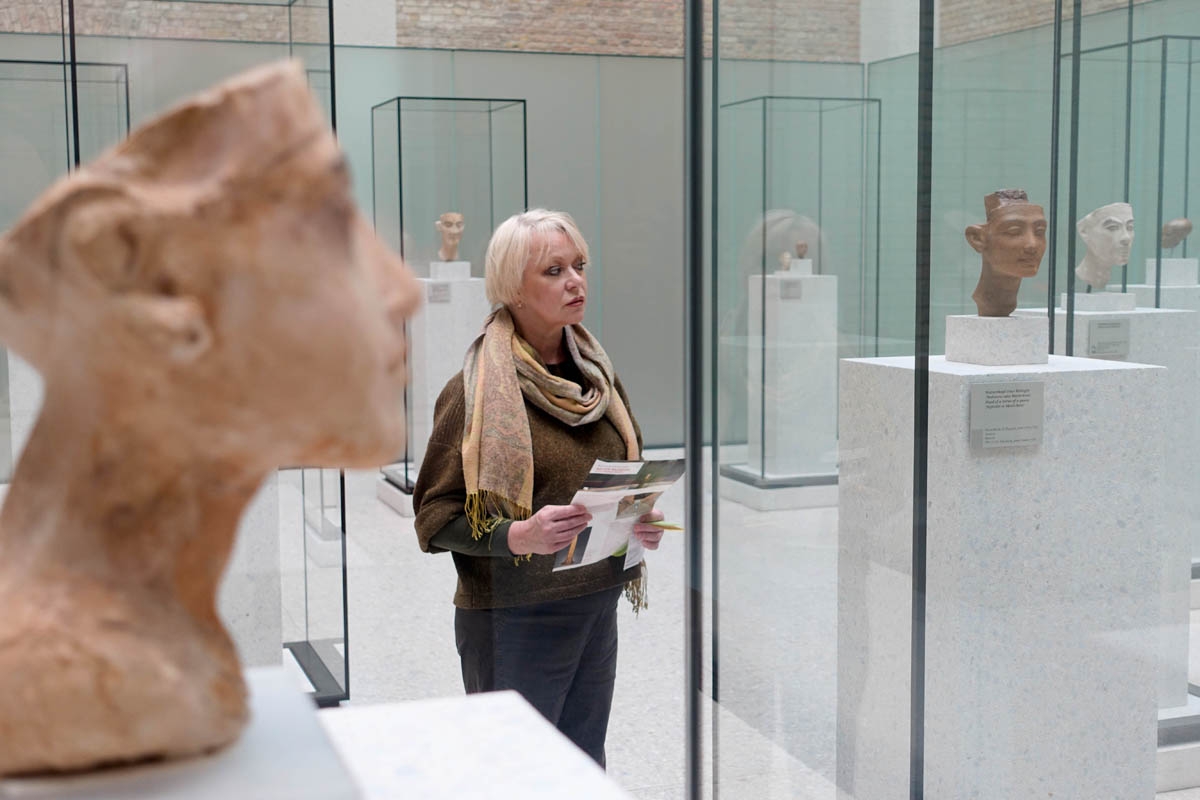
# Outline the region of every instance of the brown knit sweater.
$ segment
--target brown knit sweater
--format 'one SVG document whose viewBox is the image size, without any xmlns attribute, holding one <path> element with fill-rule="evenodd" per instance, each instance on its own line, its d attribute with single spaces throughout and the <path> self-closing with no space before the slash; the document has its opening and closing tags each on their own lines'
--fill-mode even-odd
<svg viewBox="0 0 1200 800">
<path fill-rule="evenodd" d="M 625 571 L 624 556 L 609 558 L 591 565 L 553 573 L 554 556 L 538 555 L 517 561 L 507 546 L 508 524 L 503 524 L 481 542 L 472 540 L 464 509 L 466 495 L 461 456 L 462 437 L 465 415 L 463 378 L 460 373 L 450 380 L 436 401 L 433 429 L 413 493 L 415 525 L 421 549 L 429 553 L 451 549 L 459 578 L 453 604 L 464 609 L 499 608 L 576 597 L 625 584 L 641 575 L 641 564 Z M 606 417 L 594 423 L 571 427 L 526 402 L 532 441 L 534 471 L 533 512 L 546 505 L 568 505 L 597 458 L 623 460 L 628 456 L 621 435 Z M 578 382 L 583 378 L 573 364 L 550 366 L 551 372 Z M 619 379 L 615 385 L 628 409 L 629 402 Z M 634 420 L 640 451 L 642 434 Z"/>
</svg>

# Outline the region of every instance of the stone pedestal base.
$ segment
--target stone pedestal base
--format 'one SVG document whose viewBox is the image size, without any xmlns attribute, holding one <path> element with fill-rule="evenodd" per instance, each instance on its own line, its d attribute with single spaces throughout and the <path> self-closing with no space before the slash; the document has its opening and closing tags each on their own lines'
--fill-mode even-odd
<svg viewBox="0 0 1200 800">
<path fill-rule="evenodd" d="M 930 358 L 925 685 L 924 797 L 929 800 L 1063 798 L 1150 798 L 1155 786 L 1158 627 L 1161 619 L 1160 574 L 1168 549 L 1162 521 L 1163 439 L 1170 431 L 1157 423 L 1166 397 L 1166 369 L 1051 355 L 1046 366 L 982 367 Z M 842 464 L 839 488 L 837 781 L 849 797 L 903 800 L 909 797 L 913 410 L 914 358 L 844 359 L 840 379 Z M 970 385 L 1034 380 L 1044 384 L 1043 438 L 1038 446 L 974 450 L 968 445 Z"/>
<path fill-rule="evenodd" d="M 454 281 L 471 279 L 471 264 L 467 261 L 455 261 L 451 262 L 430 262 L 429 280 Z"/>
<path fill-rule="evenodd" d="M 424 293 L 424 302 L 420 310 L 407 322 L 410 347 L 410 384 L 407 391 L 409 428 L 408 433 L 407 458 L 419 469 L 432 428 L 434 404 L 442 389 L 450 378 L 461 371 L 467 348 L 481 332 L 490 307 L 486 299 L 484 278 L 469 278 L 463 279 L 419 279 Z M 469 276 L 469 262 L 434 262 L 430 267 L 438 274 L 461 274 L 464 265 Z"/>
<path fill-rule="evenodd" d="M 237 798 L 241 800 L 354 800 L 361 796 L 319 723 L 312 700 L 298 689 L 282 667 L 247 670 L 246 676 L 251 714 L 249 725 L 238 740 L 230 746 L 208 756 L 106 769 L 102 771 L 64 777 L 14 778 L 0 780 L 0 796 L 68 800 L 150 800 L 209 800 L 213 798 Z"/>
<path fill-rule="evenodd" d="M 946 360 L 981 365 L 997 366 L 1048 363 L 1048 323 L 1046 317 L 1038 318 L 1029 316 L 983 317 L 976 315 L 955 315 L 946 317 Z"/>
<path fill-rule="evenodd" d="M 752 276 L 749 284 L 748 391 L 748 468 L 764 478 L 837 473 L 837 278 L 833 276 L 807 276 L 781 272 L 768 276 Z"/>
<path fill-rule="evenodd" d="M 1152 284 L 1134 284 L 1127 287 L 1130 293 L 1135 295 L 1138 307 L 1143 308 L 1179 309 L 1183 310 L 1200 311 L 1200 285 L 1180 286 L 1161 286 L 1158 292 L 1159 302 L 1156 307 L 1156 287 Z"/>
<path fill-rule="evenodd" d="M 1200 260 L 1193 258 L 1162 258 L 1161 282 L 1158 277 L 1159 273 L 1155 259 L 1149 257 L 1146 261 L 1146 283 L 1152 286 L 1159 282 L 1161 286 L 1195 286 L 1200 280 Z"/>
<path fill-rule="evenodd" d="M 1075 312 L 1094 312 L 1133 311 L 1138 305 L 1137 299 L 1134 294 L 1109 291 L 1087 293 L 1081 291 L 1075 293 Z M 1067 305 L 1067 295 L 1063 293 L 1060 300 L 1060 308 L 1065 309 Z"/>
<path fill-rule="evenodd" d="M 1103 358 L 1167 367 L 1159 416 L 1149 416 L 1146 410 L 1130 411 L 1166 433 L 1166 469 L 1162 479 L 1166 487 L 1163 510 L 1168 544 L 1162 567 L 1162 656 L 1159 706 L 1166 709 L 1186 703 L 1191 568 L 1192 554 L 1200 551 L 1200 534 L 1196 521 L 1200 516 L 1200 415 L 1189 398 L 1200 396 L 1200 320 L 1196 312 L 1145 308 L 1104 314 L 1077 310 L 1074 319 L 1074 352 L 1083 355 L 1101 349 L 1091 337 L 1101 331 L 1093 324 L 1120 321 L 1128 323 L 1128 354 Z M 1055 352 L 1066 352 L 1066 312 L 1056 308 Z M 1127 482 L 1144 486 L 1148 479 L 1138 472 L 1129 472 Z M 1017 313 L 1045 316 L 1045 309 L 1021 309 Z M 1114 450 L 1114 460 L 1121 463 L 1123 456 Z"/>
</svg>

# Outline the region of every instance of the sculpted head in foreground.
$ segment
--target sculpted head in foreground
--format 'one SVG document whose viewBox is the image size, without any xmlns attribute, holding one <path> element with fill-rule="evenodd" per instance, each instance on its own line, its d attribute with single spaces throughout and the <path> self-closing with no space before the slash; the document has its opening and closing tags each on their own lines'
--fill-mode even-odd
<svg viewBox="0 0 1200 800">
<path fill-rule="evenodd" d="M 1128 264 L 1134 235 L 1134 222 L 1132 206 L 1123 202 L 1117 202 L 1097 208 L 1078 221 L 1077 230 L 1086 247 L 1085 256 L 1076 269 L 1076 276 L 1094 289 L 1103 289 L 1110 280 L 1113 267 Z"/>
<path fill-rule="evenodd" d="M 242 510 L 266 475 L 282 464 L 369 466 L 385 462 L 402 444 L 401 396 L 407 373 L 402 323 L 418 304 L 415 282 L 399 259 L 380 244 L 352 201 L 345 162 L 297 64 L 280 64 L 252 71 L 204 92 L 137 130 L 125 142 L 49 189 L 0 241 L 0 338 L 42 373 L 46 389 L 41 415 L 14 476 L 0 519 L 0 768 L 0 773 L 85 769 L 98 764 L 205 752 L 236 739 L 247 718 L 245 689 L 234 646 L 216 614 L 216 593 Z"/>
<path fill-rule="evenodd" d="M 1046 220 L 1042 207 L 1030 203 L 1024 190 L 1011 189 L 998 191 L 985 197 L 986 223 L 969 225 L 964 232 L 970 246 L 982 255 L 982 268 L 979 282 L 972 296 L 975 301 L 980 316 L 1006 317 L 1016 308 L 1016 299 L 1021 279 L 1036 276 L 1046 247 Z"/>
</svg>

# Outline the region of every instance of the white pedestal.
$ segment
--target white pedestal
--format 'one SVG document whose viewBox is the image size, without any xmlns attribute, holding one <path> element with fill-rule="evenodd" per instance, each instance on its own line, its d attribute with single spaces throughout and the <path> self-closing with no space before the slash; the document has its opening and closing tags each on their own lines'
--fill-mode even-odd
<svg viewBox="0 0 1200 800">
<path fill-rule="evenodd" d="M 234 744 L 209 756 L 111 769 L 74 776 L 0 780 L 0 798 L 54 798 L 64 800 L 149 800 L 211 800 L 215 798 L 237 798 L 241 800 L 351 800 L 361 796 L 319 724 L 312 700 L 295 686 L 282 667 L 248 670 L 246 676 L 250 694 L 251 719 L 247 728 Z"/>
<path fill-rule="evenodd" d="M 1167 550 L 1161 517 L 1164 428 L 1156 423 L 1165 401 L 1166 369 L 1053 355 L 1045 366 L 983 367 L 930 358 L 924 775 L 927 800 L 1063 798 L 1151 798 L 1154 792 L 1156 748 L 1156 634 L 1160 620 L 1160 573 Z M 841 450 L 838 588 L 838 784 L 850 797 L 903 800 L 909 795 L 913 404 L 914 358 L 843 360 L 841 371 Z M 969 391 L 971 384 L 1037 380 L 1044 384 L 1043 440 L 1040 446 L 974 451 L 969 447 Z"/>
<path fill-rule="evenodd" d="M 425 301 L 420 310 L 408 322 L 411 380 L 408 390 L 410 428 L 408 432 L 407 458 L 419 468 L 432 428 L 434 407 L 438 396 L 450 378 L 461 371 L 467 348 L 481 332 L 484 321 L 490 310 L 485 293 L 485 280 L 480 278 L 445 280 L 429 278 L 420 280 Z M 468 262 L 434 262 L 430 268 L 442 273 L 440 267 L 445 266 L 450 274 L 462 270 L 454 264 L 466 264 L 469 272 Z"/>
<path fill-rule="evenodd" d="M 1195 286 L 1200 280 L 1200 260 L 1193 258 L 1162 258 L 1161 286 Z M 1150 258 L 1146 260 L 1146 283 L 1152 286 L 1159 282 L 1157 264 L 1156 259 Z"/>
<path fill-rule="evenodd" d="M 748 359 L 749 400 L 748 413 L 748 469 L 764 478 L 837 473 L 837 278 L 833 276 L 805 276 L 782 272 L 769 276 L 751 276 L 749 288 L 749 311 L 750 329 Z"/>
<path fill-rule="evenodd" d="M 467 261 L 439 262 L 430 262 L 429 280 L 453 281 L 471 279 L 471 264 Z"/>
<path fill-rule="evenodd" d="M 814 273 L 814 267 L 813 260 L 809 258 L 800 259 L 792 258 L 786 274 L 797 276 L 812 276 Z"/>
<path fill-rule="evenodd" d="M 1150 364 L 1167 368 L 1159 414 L 1153 416 L 1145 408 L 1130 411 L 1166 434 L 1163 510 L 1168 545 L 1162 566 L 1162 655 L 1159 706 L 1168 709 L 1186 703 L 1191 569 L 1192 554 L 1200 551 L 1196 519 L 1200 519 L 1200 416 L 1192 399 L 1200 396 L 1200 319 L 1195 311 L 1140 308 L 1129 311 L 1107 313 L 1076 311 L 1074 329 L 1074 352 L 1083 355 L 1098 349 L 1090 337 L 1097 332 L 1094 323 L 1124 320 L 1129 325 L 1128 354 L 1116 358 L 1131 363 Z M 1066 312 L 1056 308 L 1055 352 L 1066 352 Z M 1149 478 L 1131 469 L 1125 479 L 1135 485 L 1145 485 Z M 1018 313 L 1046 317 L 1045 309 L 1020 309 Z M 1110 451 L 1119 463 L 1124 458 L 1120 451 Z"/>
<path fill-rule="evenodd" d="M 946 360 L 981 365 L 997 366 L 1048 363 L 1048 319 L 1027 316 L 983 317 L 976 315 L 953 315 L 946 318 Z"/>
<path fill-rule="evenodd" d="M 414 517 L 412 494 L 402 490 L 381 474 L 376 480 L 376 497 L 402 516 L 409 518 Z"/>
<path fill-rule="evenodd" d="M 1182 286 L 1171 286 L 1163 285 L 1159 291 L 1159 298 L 1160 302 L 1157 307 L 1165 309 L 1178 309 L 1200 311 L 1200 285 Z M 1156 287 L 1152 284 L 1134 284 L 1127 287 L 1130 293 L 1135 295 L 1138 307 L 1155 308 Z"/>
<path fill-rule="evenodd" d="M 1087 292 L 1080 291 L 1075 293 L 1075 312 L 1098 312 L 1131 311 L 1138 307 L 1137 297 L 1131 292 L 1122 293 L 1117 291 Z M 1065 309 L 1067 305 L 1067 293 L 1060 296 L 1060 308 Z"/>
<path fill-rule="evenodd" d="M 460 798 L 518 798 L 525 800 L 632 800 L 592 760 L 552 726 L 516 692 L 506 691 L 438 699 L 322 710 L 318 719 L 364 791 L 366 800 L 390 800 L 394 798 L 453 800 Z M 456 746 L 466 731 L 470 732 L 471 747 Z"/>
</svg>

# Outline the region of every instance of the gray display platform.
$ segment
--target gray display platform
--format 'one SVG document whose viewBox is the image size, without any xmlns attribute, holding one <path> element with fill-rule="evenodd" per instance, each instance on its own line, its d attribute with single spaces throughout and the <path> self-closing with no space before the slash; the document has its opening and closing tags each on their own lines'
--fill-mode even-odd
<svg viewBox="0 0 1200 800">
<path fill-rule="evenodd" d="M 351 800 L 361 796 L 318 722 L 314 705 L 281 667 L 249 669 L 245 672 L 250 694 L 251 719 L 241 738 L 231 746 L 212 755 L 175 761 L 121 767 L 74 776 L 0 780 L 0 798 L 53 798 L 65 800 L 215 800 Z"/>
</svg>

